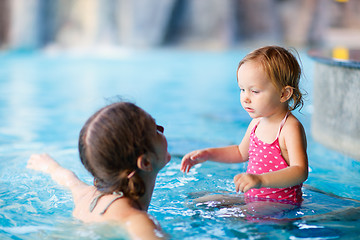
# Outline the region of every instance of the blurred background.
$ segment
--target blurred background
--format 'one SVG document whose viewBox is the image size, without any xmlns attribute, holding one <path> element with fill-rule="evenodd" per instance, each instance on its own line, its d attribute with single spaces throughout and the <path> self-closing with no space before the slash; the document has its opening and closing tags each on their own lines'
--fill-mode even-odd
<svg viewBox="0 0 360 240">
<path fill-rule="evenodd" d="M 87 48 L 106 46 L 115 46 L 137 48 L 146 48 L 168 46 L 175 47 L 217 49 L 232 48 L 247 45 L 276 43 L 290 45 L 295 47 L 320 46 L 331 47 L 341 45 L 348 47 L 360 47 L 360 1 L 354 0 L 202 0 L 0 0 L 0 49 L 38 49 L 55 47 L 66 48 L 78 47 Z"/>
<path fill-rule="evenodd" d="M 300 221 L 289 224 L 272 225 L 242 223 L 232 218 L 214 219 L 208 210 L 191 209 L 185 202 L 191 192 L 233 191 L 233 176 L 246 169 L 246 165 L 231 165 L 212 163 L 192 170 L 192 174 L 184 175 L 179 171 L 181 156 L 194 149 L 238 144 L 246 131 L 250 118 L 239 102 L 239 91 L 236 79 L 237 63 L 250 51 L 263 45 L 274 44 L 297 49 L 301 57 L 304 75 L 300 86 L 307 92 L 304 109 L 295 113 L 304 126 L 308 140 L 310 174 L 306 184 L 326 192 L 349 198 L 360 200 L 360 162 L 347 155 L 331 150 L 318 142 L 311 133 L 312 119 L 317 110 L 312 98 L 324 96 L 333 98 L 336 102 L 320 99 L 321 107 L 327 103 L 336 117 L 350 119 L 353 125 L 334 117 L 324 116 L 332 122 L 338 122 L 342 134 L 346 128 L 356 139 L 360 139 L 358 128 L 352 130 L 350 126 L 360 126 L 356 117 L 360 111 L 359 92 L 359 75 L 346 72 L 338 75 L 327 69 L 319 73 L 327 87 L 320 87 L 321 94 L 315 94 L 314 81 L 316 61 L 307 54 L 309 48 L 360 49 L 360 0 L 0 0 L 0 239 L 104 239 L 109 230 L 97 231 L 75 221 L 71 216 L 73 206 L 71 195 L 44 175 L 26 169 L 26 161 L 32 153 L 48 152 L 64 166 L 71 169 L 90 184 L 93 180 L 79 161 L 77 146 L 78 133 L 88 117 L 105 104 L 118 100 L 118 96 L 134 102 L 147 111 L 164 127 L 173 159 L 159 176 L 149 213 L 159 220 L 164 230 L 176 239 L 231 239 L 237 238 L 254 239 L 264 236 L 270 239 L 310 239 L 356 239 L 359 235 L 360 224 L 358 211 L 354 211 L 348 218 L 328 222 Z M 295 214 L 317 214 L 350 207 L 343 202 L 339 203 L 337 198 L 325 199 L 306 192 L 307 205 Z M 332 90 L 328 90 L 331 82 L 329 76 L 343 81 Z M 335 144 L 341 139 L 337 133 Z M 87 237 L 95 232 L 96 237 Z"/>
</svg>

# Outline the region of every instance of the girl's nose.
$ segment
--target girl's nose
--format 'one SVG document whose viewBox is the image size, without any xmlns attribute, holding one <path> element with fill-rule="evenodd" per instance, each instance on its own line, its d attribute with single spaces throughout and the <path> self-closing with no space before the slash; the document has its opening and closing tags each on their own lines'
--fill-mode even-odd
<svg viewBox="0 0 360 240">
<path fill-rule="evenodd" d="M 241 96 L 240 99 L 242 102 L 249 103 L 250 102 L 250 98 L 248 97 L 248 93 L 247 95 L 244 91 L 242 94 L 241 92 Z"/>
</svg>

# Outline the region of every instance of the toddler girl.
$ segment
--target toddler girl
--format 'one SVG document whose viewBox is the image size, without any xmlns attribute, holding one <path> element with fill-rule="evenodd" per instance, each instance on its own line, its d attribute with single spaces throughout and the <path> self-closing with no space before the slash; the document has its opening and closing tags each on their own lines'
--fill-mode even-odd
<svg viewBox="0 0 360 240">
<path fill-rule="evenodd" d="M 291 111 L 303 105 L 302 94 L 299 89 L 299 82 L 301 74 L 301 69 L 297 60 L 288 50 L 277 46 L 266 46 L 252 52 L 240 61 L 237 71 L 237 80 L 240 91 L 240 99 L 242 106 L 253 119 L 250 123 L 243 139 L 239 145 L 216 148 L 209 148 L 188 153 L 182 159 L 181 168 L 182 172 L 189 172 L 190 168 L 194 165 L 208 160 L 227 163 L 237 163 L 249 161 L 246 173 L 237 174 L 234 178 L 236 191 L 245 192 L 245 200 L 248 202 L 266 199 L 298 204 L 302 201 L 302 183 L 308 178 L 308 162 L 306 150 L 306 138 L 303 126 Z"/>
</svg>

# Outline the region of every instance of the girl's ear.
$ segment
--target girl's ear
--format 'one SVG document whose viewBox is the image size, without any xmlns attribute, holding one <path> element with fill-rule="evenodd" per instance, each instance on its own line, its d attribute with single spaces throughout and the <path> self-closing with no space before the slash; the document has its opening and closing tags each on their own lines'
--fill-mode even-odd
<svg viewBox="0 0 360 240">
<path fill-rule="evenodd" d="M 142 154 L 142 155 L 138 157 L 137 162 L 137 164 L 138 168 L 144 171 L 151 172 L 153 170 L 151 162 L 148 155 L 146 154 Z"/>
<path fill-rule="evenodd" d="M 288 101 L 291 97 L 293 94 L 293 88 L 289 86 L 287 86 L 283 88 L 281 93 L 281 97 L 280 101 L 283 103 Z"/>
</svg>

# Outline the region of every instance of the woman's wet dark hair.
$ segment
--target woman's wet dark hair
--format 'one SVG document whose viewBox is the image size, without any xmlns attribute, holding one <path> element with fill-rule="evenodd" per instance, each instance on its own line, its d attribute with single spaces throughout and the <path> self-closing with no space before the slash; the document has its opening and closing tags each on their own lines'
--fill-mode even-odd
<svg viewBox="0 0 360 240">
<path fill-rule="evenodd" d="M 101 109 L 88 119 L 80 132 L 79 141 L 79 152 L 81 161 L 84 166 L 94 177 L 94 183 L 98 190 L 105 193 L 111 193 L 117 191 L 122 191 L 124 195 L 133 199 L 137 199 L 145 193 L 145 186 L 143 181 L 139 174 L 139 170 L 137 166 L 137 161 L 138 157 L 147 152 L 154 152 L 152 142 L 152 136 L 156 131 L 156 125 L 154 119 L 143 110 L 132 103 L 126 102 L 118 102 L 107 106 Z"/>
</svg>

